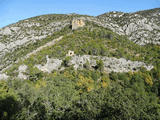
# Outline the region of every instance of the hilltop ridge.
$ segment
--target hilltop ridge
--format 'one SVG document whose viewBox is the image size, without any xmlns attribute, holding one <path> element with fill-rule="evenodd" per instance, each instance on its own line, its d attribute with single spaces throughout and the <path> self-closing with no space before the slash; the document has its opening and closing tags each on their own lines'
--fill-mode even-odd
<svg viewBox="0 0 160 120">
<path fill-rule="evenodd" d="M 0 119 L 3 120 L 85 120 L 141 120 L 160 120 L 160 103 L 159 101 L 160 95 L 160 39 L 159 8 L 151 10 L 139 11 L 134 13 L 112 12 L 106 13 L 95 17 L 86 15 L 70 14 L 53 14 L 38 16 L 23 20 L 0 29 Z"/>
<path fill-rule="evenodd" d="M 20 49 L 30 44 L 36 44 L 40 41 L 47 38 L 49 36 L 61 30 L 67 26 L 71 26 L 71 22 L 73 18 L 79 18 L 89 22 L 91 22 L 100 26 L 110 29 L 120 35 L 124 35 L 128 37 L 128 39 L 134 42 L 139 45 L 155 44 L 159 45 L 160 43 L 160 25 L 159 21 L 160 17 L 159 13 L 160 9 L 156 8 L 157 9 L 153 9 L 145 11 L 141 11 L 133 13 L 113 12 L 106 13 L 102 15 L 100 15 L 96 17 L 83 15 L 73 14 L 66 15 L 64 14 L 58 14 L 52 15 L 52 14 L 33 17 L 28 19 L 23 20 L 0 29 L 0 58 L 2 62 L 1 61 L 0 68 L 2 69 L 4 65 L 2 65 L 2 63 L 4 64 L 12 62 L 12 60 L 8 60 L 7 56 L 13 53 L 18 49 Z"/>
</svg>

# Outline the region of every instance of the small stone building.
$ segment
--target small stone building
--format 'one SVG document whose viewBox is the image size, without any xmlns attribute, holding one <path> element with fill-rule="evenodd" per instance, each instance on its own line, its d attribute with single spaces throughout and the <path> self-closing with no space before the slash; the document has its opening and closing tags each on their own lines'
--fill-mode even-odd
<svg viewBox="0 0 160 120">
<path fill-rule="evenodd" d="M 69 50 L 67 54 L 65 55 L 68 56 L 74 56 L 74 51 Z"/>
</svg>

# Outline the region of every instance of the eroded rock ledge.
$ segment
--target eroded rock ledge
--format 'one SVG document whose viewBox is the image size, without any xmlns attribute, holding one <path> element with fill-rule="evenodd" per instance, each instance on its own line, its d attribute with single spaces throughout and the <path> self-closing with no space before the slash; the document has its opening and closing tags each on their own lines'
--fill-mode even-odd
<svg viewBox="0 0 160 120">
<path fill-rule="evenodd" d="M 152 65 L 146 65 L 144 62 L 127 60 L 123 58 L 118 59 L 118 58 L 113 57 L 97 56 L 85 55 L 79 56 L 81 55 L 76 55 L 75 56 L 74 51 L 72 55 L 68 54 L 66 56 L 63 60 L 55 58 L 50 58 L 47 56 L 46 55 L 47 63 L 42 65 L 40 64 L 34 66 L 43 72 L 48 73 L 50 73 L 55 70 L 56 71 L 61 71 L 65 69 L 66 67 L 64 64 L 63 64 L 67 57 L 69 58 L 67 62 L 67 67 L 68 67 L 72 65 L 75 70 L 82 69 L 86 68 L 87 65 L 87 70 L 88 69 L 95 69 L 98 63 L 97 61 L 102 61 L 103 63 L 104 71 L 108 73 L 115 72 L 121 72 L 119 73 L 125 72 L 129 72 L 129 71 L 133 72 L 137 71 L 142 67 L 146 68 L 149 72 L 153 67 Z M 18 73 L 19 73 L 17 77 L 20 79 L 26 79 L 28 78 L 27 73 L 27 69 L 28 69 L 27 65 L 20 65 L 18 69 Z M 0 80 L 5 80 L 9 78 L 10 77 L 5 74 L 3 73 L 4 74 L 0 74 Z M 70 50 L 69 52 L 71 52 Z"/>
<path fill-rule="evenodd" d="M 148 71 L 152 69 L 153 67 L 152 65 L 148 65 L 148 67 L 145 63 L 137 61 L 133 61 L 127 60 L 123 58 L 118 59 L 113 57 L 108 57 L 92 56 L 89 55 L 77 56 L 76 55 L 70 58 L 72 59 L 69 61 L 69 65 L 74 65 L 75 70 L 76 69 L 77 69 L 81 68 L 80 69 L 84 68 L 84 65 L 87 64 L 90 66 L 88 67 L 95 67 L 97 64 L 97 60 L 102 60 L 102 61 L 104 65 L 104 69 L 105 71 L 110 73 L 111 72 L 123 72 L 136 71 L 141 67 L 143 67 L 147 69 Z"/>
<path fill-rule="evenodd" d="M 127 60 L 123 58 L 118 59 L 113 57 L 106 57 L 96 56 L 86 55 L 80 56 L 72 54 L 74 55 L 69 57 L 71 58 L 70 59 L 67 64 L 69 66 L 73 66 L 75 70 L 79 69 L 83 69 L 86 65 L 90 67 L 91 69 L 95 67 L 96 67 L 98 59 L 99 60 L 101 60 L 103 62 L 104 66 L 104 70 L 109 73 L 112 72 L 125 72 L 134 71 L 132 72 L 139 70 L 140 67 L 144 67 L 145 68 L 149 71 L 154 67 L 151 65 L 146 65 L 144 62 L 136 61 Z M 43 65 L 35 65 L 38 69 L 44 72 L 46 72 L 50 73 L 54 70 L 60 70 L 65 69 L 62 65 L 63 60 L 48 58 L 47 56 L 47 62 L 46 64 L 42 66 Z"/>
</svg>

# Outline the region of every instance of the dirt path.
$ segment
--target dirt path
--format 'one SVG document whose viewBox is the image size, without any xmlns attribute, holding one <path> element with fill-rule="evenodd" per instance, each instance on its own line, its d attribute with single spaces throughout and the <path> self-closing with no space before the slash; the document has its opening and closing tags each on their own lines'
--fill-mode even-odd
<svg viewBox="0 0 160 120">
<path fill-rule="evenodd" d="M 33 50 L 33 51 L 29 53 L 25 56 L 15 61 L 15 63 L 17 63 L 21 60 L 24 60 L 30 57 L 30 56 L 35 54 L 43 49 L 47 47 L 53 46 L 56 42 L 61 40 L 63 37 L 64 36 L 60 36 L 60 37 L 53 40 L 49 42 L 42 46 L 41 46 L 35 50 Z M 9 65 L 1 71 L 0 72 L 1 73 L 2 73 L 13 65 L 13 63 Z"/>
<path fill-rule="evenodd" d="M 63 36 L 58 37 L 60 38 L 55 39 L 50 42 L 46 43 L 45 45 L 41 46 L 35 50 L 30 53 L 29 53 L 23 58 L 26 59 L 30 57 L 30 56 L 35 54 L 43 49 L 47 47 L 53 46 L 55 43 L 63 38 Z"/>
</svg>

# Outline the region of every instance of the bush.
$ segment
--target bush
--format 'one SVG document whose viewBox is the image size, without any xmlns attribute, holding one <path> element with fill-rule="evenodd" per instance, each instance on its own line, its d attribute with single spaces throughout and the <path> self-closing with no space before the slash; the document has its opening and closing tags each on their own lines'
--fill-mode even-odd
<svg viewBox="0 0 160 120">
<path fill-rule="evenodd" d="M 65 58 L 63 61 L 62 65 L 66 66 L 64 67 L 69 67 L 69 64 L 68 66 L 70 59 L 71 61 L 71 57 L 68 56 L 66 57 Z"/>
<path fill-rule="evenodd" d="M 102 60 L 97 60 L 96 63 L 95 69 L 100 71 L 101 72 L 105 71 L 104 70 L 104 64 Z"/>
</svg>

